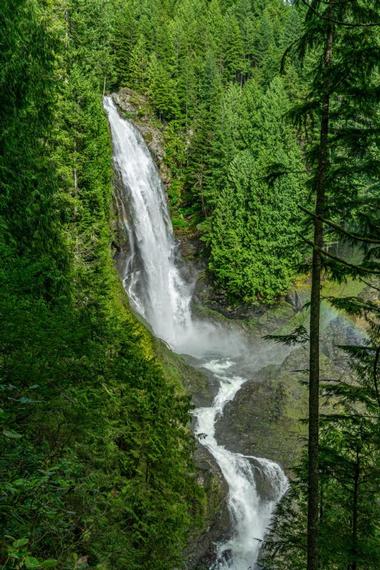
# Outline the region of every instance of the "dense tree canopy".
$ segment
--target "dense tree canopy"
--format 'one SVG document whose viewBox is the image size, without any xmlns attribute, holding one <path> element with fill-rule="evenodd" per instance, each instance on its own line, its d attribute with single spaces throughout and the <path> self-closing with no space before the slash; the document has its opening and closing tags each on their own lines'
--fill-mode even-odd
<svg viewBox="0 0 380 570">
<path fill-rule="evenodd" d="M 114 42 L 123 57 L 116 65 L 118 83 L 146 94 L 165 127 L 166 159 L 172 173 L 174 190 L 169 190 L 175 227 L 200 232 L 212 275 L 230 298 L 252 302 L 258 299 L 273 300 L 290 286 L 301 258 L 297 251 L 299 223 L 295 219 L 296 206 L 305 196 L 302 174 L 278 183 L 273 190 L 264 179 L 270 163 L 287 155 L 288 167 L 302 173 L 302 157 L 295 132 L 285 118 L 295 87 L 294 82 L 301 83 L 294 66 L 282 80 L 279 76 L 282 53 L 302 25 L 297 10 L 279 0 L 269 2 L 205 0 L 182 0 L 172 3 L 159 0 L 149 3 L 127 0 Z"/>
<path fill-rule="evenodd" d="M 194 477 L 189 399 L 154 355 L 151 337 L 130 312 L 112 264 L 112 163 L 110 137 L 102 104 L 103 95 L 125 86 L 144 96 L 164 137 L 166 166 L 170 168 L 169 201 L 176 231 L 197 237 L 216 287 L 235 303 L 271 303 L 289 290 L 300 268 L 311 269 L 308 248 L 312 245 L 319 280 L 314 280 L 316 329 L 319 333 L 320 280 L 326 275 L 341 282 L 350 277 L 367 280 L 372 291 L 379 291 L 370 274 L 379 274 L 379 9 L 372 0 L 288 2 L 281 0 L 1 0 L 0 15 L 0 565 L 5 569 L 28 568 L 166 570 L 181 568 L 186 541 L 201 517 L 202 495 Z M 336 308 L 366 319 L 367 336 L 359 347 L 344 347 L 352 369 L 341 382 L 331 378 L 322 389 L 335 411 L 322 419 L 313 472 L 318 476 L 314 508 L 320 533 L 315 565 L 328 570 L 374 570 L 379 567 L 379 311 L 376 299 L 328 299 Z M 306 474 L 311 459 L 305 455 L 291 492 L 283 505 L 265 556 L 266 569 L 305 569 L 307 491 Z M 355 244 L 358 262 L 338 258 L 334 244 Z M 319 368 L 314 386 L 316 398 L 319 394 Z M 318 436 L 319 409 L 316 405 L 315 428 Z M 311 336 L 319 348 L 318 333 Z M 317 239 L 310 240 L 317 225 Z"/>
<path fill-rule="evenodd" d="M 192 474 L 192 440 L 188 431 L 189 401 L 164 374 L 154 357 L 150 339 L 136 323 L 124 301 L 112 263 L 110 225 L 112 189 L 111 144 L 101 100 L 105 82 L 112 80 L 111 29 L 115 6 L 111 2 L 66 0 L 49 2 L 5 0 L 0 7 L 0 113 L 1 117 L 0 148 L 0 255 L 0 446 L 1 523 L 0 559 L 2 568 L 155 568 L 165 570 L 179 563 L 189 527 L 193 529 L 198 493 Z"/>
</svg>

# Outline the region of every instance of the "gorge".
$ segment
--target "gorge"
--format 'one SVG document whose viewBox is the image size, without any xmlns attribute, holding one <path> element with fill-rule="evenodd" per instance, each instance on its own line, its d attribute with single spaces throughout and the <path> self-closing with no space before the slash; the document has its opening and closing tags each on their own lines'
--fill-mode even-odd
<svg viewBox="0 0 380 570">
<path fill-rule="evenodd" d="M 379 6 L 372 0 L 333 1 L 217 0 L 1 0 L 0 17 L 0 566 L 5 570 L 315 570 L 379 570 L 380 381 L 380 253 Z"/>
<path fill-rule="evenodd" d="M 124 276 L 125 287 L 133 307 L 151 326 L 153 333 L 168 343 L 175 352 L 194 357 L 197 366 L 210 372 L 217 386 L 217 394 L 209 406 L 198 408 L 194 411 L 194 430 L 199 442 L 210 451 L 220 468 L 229 488 L 228 505 L 232 523 L 231 539 L 217 544 L 216 560 L 211 570 L 232 568 L 236 570 L 246 570 L 255 568 L 260 548 L 275 505 L 287 489 L 287 479 L 279 465 L 263 458 L 249 457 L 229 450 L 218 443 L 215 437 L 215 424 L 223 414 L 224 406 L 233 399 L 247 379 L 244 375 L 244 369 L 254 371 L 269 362 L 273 363 L 277 356 L 284 357 L 283 352 L 270 345 L 248 346 L 246 339 L 238 331 L 226 330 L 220 325 L 193 317 L 191 311 L 192 286 L 184 281 L 179 268 L 179 261 L 163 188 L 158 172 L 142 137 L 132 124 L 121 118 L 111 97 L 106 97 L 104 103 L 109 119 L 112 133 L 115 166 L 122 180 L 127 196 L 126 229 L 129 237 L 130 253 Z M 264 496 L 257 489 L 255 472 L 259 472 L 266 483 L 267 490 Z"/>
</svg>

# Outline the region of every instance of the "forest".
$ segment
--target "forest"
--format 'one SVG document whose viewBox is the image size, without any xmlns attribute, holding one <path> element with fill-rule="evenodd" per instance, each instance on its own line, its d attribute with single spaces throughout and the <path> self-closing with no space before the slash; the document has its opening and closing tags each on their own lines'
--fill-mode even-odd
<svg viewBox="0 0 380 570">
<path fill-rule="evenodd" d="M 308 390 L 308 438 L 268 532 L 258 567 L 268 570 L 375 570 L 380 568 L 380 323 L 379 319 L 380 263 L 380 5 L 375 0 L 4 0 L 0 7 L 0 564 L 2 569 L 202 570 L 188 566 L 185 553 L 190 539 L 203 529 L 208 498 L 200 483 L 194 458 L 195 441 L 190 428 L 193 404 L 179 377 L 158 354 L 153 336 L 131 309 L 115 267 L 115 182 L 110 134 L 102 97 L 126 88 L 145 104 L 141 110 L 161 134 L 168 177 L 166 188 L 174 232 L 179 240 L 194 240 L 210 284 L 228 306 L 270 310 L 301 280 L 310 284 L 309 325 L 267 339 L 282 345 L 307 347 L 309 369 L 294 372 L 294 382 L 301 382 Z M 342 378 L 325 378 L 321 370 L 320 329 L 322 300 L 362 327 L 362 342 L 339 347 L 350 371 Z M 364 283 L 367 294 L 322 295 L 322 283 Z"/>
</svg>

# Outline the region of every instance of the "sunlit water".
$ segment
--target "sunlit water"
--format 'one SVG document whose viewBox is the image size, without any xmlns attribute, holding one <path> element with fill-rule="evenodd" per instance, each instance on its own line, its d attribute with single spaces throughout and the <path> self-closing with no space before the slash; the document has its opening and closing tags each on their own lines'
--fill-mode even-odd
<svg viewBox="0 0 380 570">
<path fill-rule="evenodd" d="M 157 169 L 142 136 L 131 123 L 121 118 L 111 98 L 106 96 L 104 103 L 111 127 L 115 166 L 122 180 L 126 195 L 126 230 L 129 236 L 130 252 L 125 272 L 125 287 L 134 309 L 145 318 L 156 335 L 167 342 L 174 351 L 190 355 L 197 359 L 199 365 L 211 373 L 218 383 L 219 389 L 211 406 L 195 409 L 196 426 L 195 432 L 201 444 L 206 447 L 218 463 L 229 488 L 229 508 L 232 524 L 232 534 L 229 540 L 217 545 L 216 560 L 211 570 L 253 570 L 275 505 L 287 489 L 287 479 L 278 465 L 266 459 L 247 457 L 229 450 L 217 442 L 215 436 L 215 426 L 227 403 L 233 400 L 236 394 L 247 379 L 241 372 L 249 369 L 250 373 L 269 362 L 275 362 L 275 353 L 268 344 L 257 346 L 248 346 L 242 335 L 235 330 L 203 320 L 193 318 L 191 311 L 192 286 L 183 277 L 179 268 L 181 264 L 169 216 L 165 194 Z M 270 491 L 264 498 L 257 493 L 255 478 L 258 469 L 267 481 Z"/>
</svg>

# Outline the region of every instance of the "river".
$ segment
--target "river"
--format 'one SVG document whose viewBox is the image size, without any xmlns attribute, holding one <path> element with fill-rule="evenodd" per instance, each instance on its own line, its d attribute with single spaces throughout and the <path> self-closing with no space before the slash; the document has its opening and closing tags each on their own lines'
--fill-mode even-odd
<svg viewBox="0 0 380 570">
<path fill-rule="evenodd" d="M 191 356 L 197 364 L 211 375 L 218 388 L 214 400 L 207 406 L 194 410 L 195 424 L 194 432 L 200 443 L 207 448 L 219 466 L 228 486 L 228 506 L 231 518 L 231 537 L 216 544 L 215 559 L 209 570 L 255 570 L 262 543 L 276 504 L 287 490 L 288 482 L 280 466 L 268 459 L 248 456 L 233 451 L 218 443 L 215 434 L 216 423 L 222 418 L 225 405 L 232 401 L 251 373 L 268 363 L 284 357 L 267 342 L 250 344 L 238 330 L 193 316 L 191 309 L 193 283 L 185 278 L 181 269 L 183 265 L 173 232 L 164 189 L 154 161 L 139 131 L 128 121 L 121 117 L 111 97 L 106 97 L 104 103 L 111 129 L 114 153 L 114 164 L 121 178 L 126 195 L 126 230 L 128 234 L 130 250 L 124 277 L 124 284 L 133 309 L 144 318 L 156 336 L 163 340 L 177 353 Z M 259 470 L 270 491 L 263 496 L 258 492 L 255 479 Z"/>
</svg>

